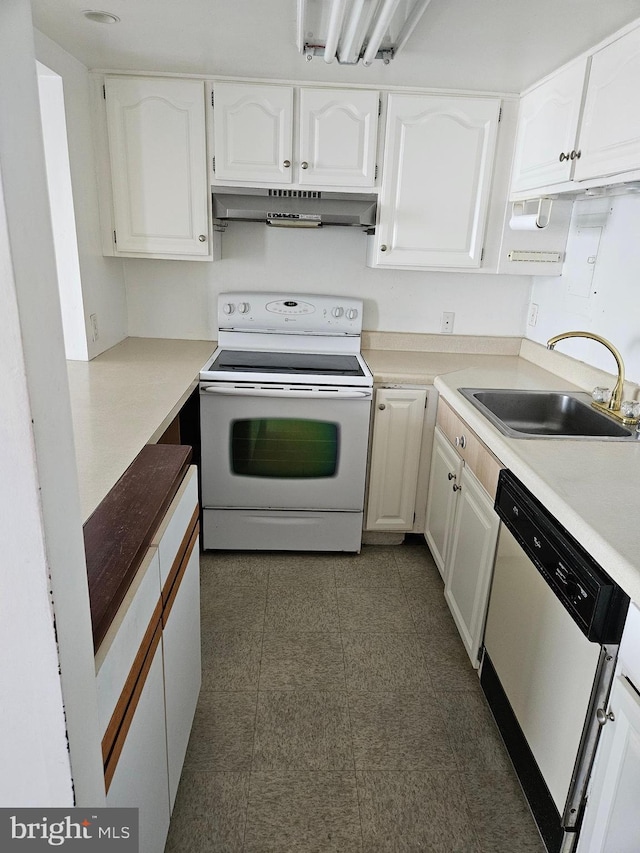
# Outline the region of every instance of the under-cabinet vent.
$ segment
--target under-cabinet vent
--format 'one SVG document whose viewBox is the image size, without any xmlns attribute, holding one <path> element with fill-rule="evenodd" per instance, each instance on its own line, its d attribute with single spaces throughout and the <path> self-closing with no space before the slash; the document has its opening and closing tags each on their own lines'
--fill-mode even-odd
<svg viewBox="0 0 640 853">
<path fill-rule="evenodd" d="M 269 197 L 288 198 L 315 199 L 321 199 L 323 194 L 319 191 L 298 190 L 282 189 L 269 189 L 268 193 Z"/>
<path fill-rule="evenodd" d="M 530 251 L 512 250 L 508 255 L 508 259 L 513 262 L 543 262 L 558 263 L 562 261 L 563 257 L 562 252 L 542 251 Z"/>
</svg>

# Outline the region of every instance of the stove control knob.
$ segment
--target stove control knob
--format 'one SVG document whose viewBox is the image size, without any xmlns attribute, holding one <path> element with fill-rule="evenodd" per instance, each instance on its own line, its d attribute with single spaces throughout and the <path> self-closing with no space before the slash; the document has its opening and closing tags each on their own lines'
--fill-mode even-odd
<svg viewBox="0 0 640 853">
<path fill-rule="evenodd" d="M 245 314 L 249 312 L 250 308 L 250 304 L 246 302 L 242 302 L 238 304 L 238 310 L 240 314 Z"/>
<path fill-rule="evenodd" d="M 331 314 L 332 312 L 333 317 L 338 318 L 342 317 L 344 313 L 344 309 L 338 306 L 333 308 Z"/>
<path fill-rule="evenodd" d="M 354 308 L 351 308 L 347 310 L 346 314 L 346 318 L 349 320 L 354 320 L 357 318 L 358 314 L 358 310 Z"/>
<path fill-rule="evenodd" d="M 231 303 L 225 303 L 223 307 L 223 311 L 226 315 L 230 315 L 234 313 L 235 309 L 235 306 Z"/>
</svg>

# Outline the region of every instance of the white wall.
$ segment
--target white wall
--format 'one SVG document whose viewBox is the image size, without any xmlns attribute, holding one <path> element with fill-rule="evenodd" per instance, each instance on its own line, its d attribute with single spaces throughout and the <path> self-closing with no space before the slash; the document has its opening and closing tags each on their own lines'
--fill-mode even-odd
<svg viewBox="0 0 640 853">
<path fill-rule="evenodd" d="M 567 256 L 562 277 L 534 279 L 531 301 L 539 306 L 536 327 L 527 326 L 527 337 L 544 344 L 552 336 L 568 330 L 584 330 L 598 333 L 613 343 L 621 352 L 629 379 L 640 383 L 640 194 L 576 202 L 567 247 Z M 605 347 L 579 338 L 558 343 L 557 350 L 615 374 L 615 362 Z M 598 217 L 589 221 L 589 213 L 597 213 Z M 604 226 L 593 227 L 593 222 L 603 222 Z M 589 258 L 595 258 L 595 264 L 589 262 Z M 593 270 L 591 282 L 588 274 Z"/>
<path fill-rule="evenodd" d="M 120 259 L 103 257 L 100 235 L 96 166 L 93 144 L 89 76 L 85 66 L 40 32 L 34 31 L 37 59 L 60 76 L 63 82 L 70 164 L 84 310 L 84 319 L 89 359 L 122 340 L 127 334 L 125 287 Z M 95 313 L 98 319 L 99 337 L 93 342 L 88 318 Z"/>
<path fill-rule="evenodd" d="M 0 5 L 0 306 L 0 538 L 0 683 L 3 689 L 0 704 L 0 802 L 4 806 L 68 806 L 74 803 L 98 806 L 104 802 L 104 783 L 97 717 L 95 674 L 80 508 L 53 241 L 49 212 L 30 7 L 28 0 L 4 0 Z"/>
<path fill-rule="evenodd" d="M 128 259 L 124 261 L 130 336 L 140 336 L 208 339 L 216 337 L 216 303 L 218 292 L 240 289 L 271 290 L 283 289 L 304 293 L 344 294 L 365 299 L 364 328 L 371 330 L 436 333 L 440 331 L 442 311 L 455 311 L 454 334 L 523 335 L 531 280 L 527 277 L 480 274 L 377 270 L 366 267 L 366 236 L 357 229 L 334 227 L 315 231 L 272 229 L 258 223 L 230 223 L 222 238 L 222 260 L 214 263 L 183 262 Z"/>
<path fill-rule="evenodd" d="M 88 351 L 75 219 L 69 161 L 67 132 L 62 81 L 60 77 L 42 64 L 37 62 L 38 84 L 50 208 L 54 242 L 66 357 L 75 360 L 88 360 Z"/>
</svg>

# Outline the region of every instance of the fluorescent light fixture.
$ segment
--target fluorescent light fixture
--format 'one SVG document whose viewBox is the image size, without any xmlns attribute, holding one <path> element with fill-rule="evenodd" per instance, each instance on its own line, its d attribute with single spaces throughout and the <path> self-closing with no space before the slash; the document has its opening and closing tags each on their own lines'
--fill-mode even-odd
<svg viewBox="0 0 640 853">
<path fill-rule="evenodd" d="M 374 59 L 382 59 L 387 65 L 406 43 L 431 0 L 298 0 L 298 48 L 309 61 L 315 56 L 322 56 L 325 62 L 330 63 L 337 58 L 339 63 L 353 65 L 362 60 L 364 66 L 370 66 Z"/>
<path fill-rule="evenodd" d="M 324 62 L 331 63 L 336 56 L 338 44 L 346 10 L 347 0 L 332 0 L 330 15 L 325 47 L 324 58 Z"/>
<path fill-rule="evenodd" d="M 391 19 L 399 4 L 400 0 L 384 0 L 378 12 L 375 17 L 373 30 L 369 38 L 362 61 L 365 66 L 370 66 L 375 58 L 390 23 Z"/>
</svg>

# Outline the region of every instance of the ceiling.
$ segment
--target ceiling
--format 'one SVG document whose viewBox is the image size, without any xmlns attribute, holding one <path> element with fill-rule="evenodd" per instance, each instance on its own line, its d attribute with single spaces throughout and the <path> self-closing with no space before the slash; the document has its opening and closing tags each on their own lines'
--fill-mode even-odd
<svg viewBox="0 0 640 853">
<path fill-rule="evenodd" d="M 387 66 L 377 60 L 371 67 L 328 65 L 319 57 L 307 63 L 296 46 L 296 0 L 99 0 L 100 5 L 92 6 L 92 0 L 31 0 L 34 26 L 90 68 L 287 79 L 345 84 L 355 83 L 430 88 L 459 88 L 477 91 L 518 92 L 640 15 L 640 0 L 433 0 L 403 51 Z M 121 22 L 114 25 L 98 24 L 85 19 L 81 12 L 89 7 L 119 15 Z"/>
</svg>

